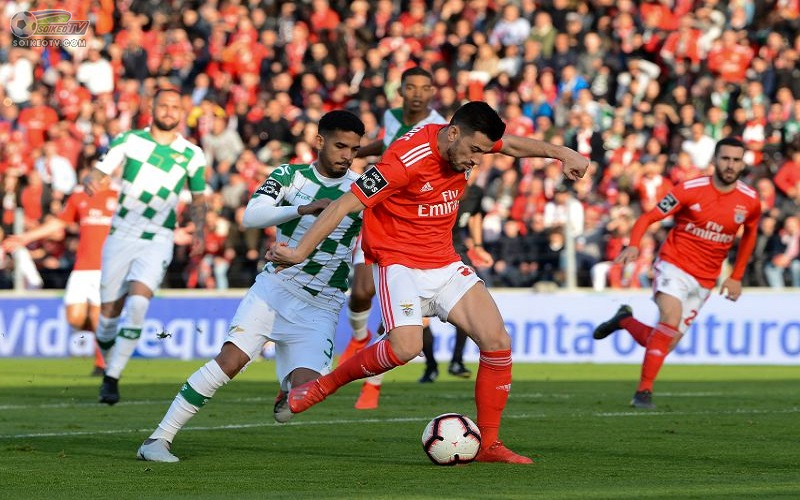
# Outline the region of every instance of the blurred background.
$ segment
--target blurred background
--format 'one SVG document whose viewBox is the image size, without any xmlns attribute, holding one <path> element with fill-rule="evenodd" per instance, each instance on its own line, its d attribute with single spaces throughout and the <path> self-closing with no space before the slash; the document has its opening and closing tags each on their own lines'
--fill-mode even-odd
<svg viewBox="0 0 800 500">
<path fill-rule="evenodd" d="M 759 239 L 743 284 L 753 287 L 800 287 L 800 67 L 800 2 L 793 0 L 759 1 L 506 0 L 312 1 L 242 0 L 200 2 L 123 0 L 0 2 L 0 182 L 2 201 L 0 236 L 39 226 L 60 212 L 73 190 L 119 132 L 148 126 L 154 89 L 167 85 L 183 89 L 186 116 L 181 133 L 203 147 L 208 158 L 208 192 L 211 196 L 205 257 L 190 260 L 186 244 L 178 245 L 164 288 L 220 289 L 250 287 L 275 229 L 243 229 L 240 219 L 250 195 L 278 164 L 312 162 L 317 119 L 328 110 L 346 108 L 359 114 L 367 126 L 367 141 L 381 136 L 380 120 L 386 108 L 399 106 L 400 74 L 416 64 L 432 72 L 437 91 L 433 107 L 448 118 L 463 101 L 486 100 L 502 115 L 510 132 L 573 147 L 592 161 L 589 175 L 572 185 L 563 184 L 558 162 L 490 155 L 477 170 L 477 184 L 483 188 L 484 242 L 496 263 L 477 270 L 490 286 L 540 288 L 647 288 L 650 283 L 652 258 L 670 223 L 654 228 L 645 240 L 640 261 L 623 268 L 610 262 L 625 245 L 635 217 L 652 207 L 676 183 L 709 173 L 714 141 L 728 135 L 741 136 L 748 145 L 746 181 L 758 189 L 763 209 Z M 75 258 L 77 227 L 28 247 L 39 281 L 30 273 L 15 275 L 15 260 L 0 249 L 0 288 L 63 288 Z M 84 47 L 18 48 L 8 24 L 15 12 L 59 8 L 91 23 Z"/>
</svg>

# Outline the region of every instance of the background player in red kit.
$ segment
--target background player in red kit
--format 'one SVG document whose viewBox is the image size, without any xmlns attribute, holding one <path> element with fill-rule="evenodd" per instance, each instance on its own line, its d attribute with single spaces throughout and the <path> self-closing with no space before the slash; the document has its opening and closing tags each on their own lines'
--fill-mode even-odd
<svg viewBox="0 0 800 500">
<path fill-rule="evenodd" d="M 756 191 L 738 179 L 746 168 L 744 162 L 745 146 L 741 140 L 729 137 L 721 139 L 716 145 L 713 159 L 714 171 L 712 176 L 692 179 L 681 184 L 669 193 L 650 211 L 642 215 L 633 227 L 629 246 L 620 253 L 615 261 L 624 264 L 635 261 L 639 254 L 639 244 L 649 225 L 674 215 L 675 222 L 660 250 L 655 265 L 654 300 L 659 310 L 659 324 L 654 328 L 633 319 L 632 310 L 628 305 L 621 306 L 613 318 L 598 326 L 594 333 L 594 339 L 602 339 L 621 328 L 627 330 L 639 344 L 646 348 L 639 386 L 631 403 L 632 407 L 648 409 L 655 408 L 652 399 L 653 384 L 667 354 L 672 350 L 689 327 L 708 298 L 721 272 L 721 268 L 741 226 L 744 228 L 732 274 L 722 283 L 721 291 L 729 300 L 736 301 L 742 293 L 741 280 L 755 244 L 761 211 L 760 202 Z"/>
<path fill-rule="evenodd" d="M 452 233 L 460 198 L 466 190 L 469 173 L 485 154 L 499 152 L 516 157 L 548 157 L 561 159 L 566 177 L 575 180 L 585 173 L 589 161 L 571 149 L 517 136 L 503 136 L 505 125 L 495 111 L 485 102 L 470 102 L 458 109 L 449 124 L 414 128 L 390 146 L 377 164 L 366 171 L 347 193 L 330 205 L 293 249 L 285 245 L 273 245 L 266 257 L 276 263 L 289 266 L 302 261 L 347 214 L 365 209 L 362 246 L 368 263 L 372 263 L 387 337 L 356 354 L 329 374 L 291 390 L 289 400 L 291 412 L 298 413 L 321 401 L 348 382 L 387 371 L 416 357 L 422 348 L 422 317 L 435 315 L 465 330 L 480 348 L 480 359 L 475 388 L 477 420 L 482 436 L 482 445 L 476 460 L 486 462 L 531 463 L 531 459 L 517 454 L 504 446 L 498 438 L 501 418 L 511 387 L 511 343 L 498 309 L 487 289 L 471 268 L 461 261 L 453 246 Z"/>
<path fill-rule="evenodd" d="M 102 247 L 109 232 L 112 217 L 117 205 L 118 191 L 109 187 L 110 181 L 104 181 L 103 189 L 90 196 L 78 186 L 70 195 L 62 212 L 58 217 L 47 220 L 44 224 L 18 235 L 11 235 L 3 241 L 3 248 L 12 253 L 17 248 L 56 234 L 70 224 L 77 223 L 79 227 L 79 237 L 75 263 L 66 285 L 64 299 L 67 323 L 76 331 L 84 330 L 95 332 L 97 327 L 100 308 L 100 275 Z M 96 345 L 95 352 L 95 374 L 100 376 L 105 368 L 104 360 Z"/>
</svg>

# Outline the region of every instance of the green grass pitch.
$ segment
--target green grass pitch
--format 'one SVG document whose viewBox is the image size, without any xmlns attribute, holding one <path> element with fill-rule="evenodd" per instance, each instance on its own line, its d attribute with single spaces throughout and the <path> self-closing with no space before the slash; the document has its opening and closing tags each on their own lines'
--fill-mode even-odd
<svg viewBox="0 0 800 500">
<path fill-rule="evenodd" d="M 379 410 L 359 411 L 352 409 L 360 384 L 355 382 L 286 425 L 274 424 L 271 413 L 276 386 L 272 362 L 257 362 L 219 392 L 176 438 L 172 451 L 182 459 L 177 465 L 136 461 L 136 449 L 161 418 L 181 384 L 204 361 L 132 360 L 121 383 L 122 402 L 114 407 L 96 404 L 99 379 L 89 377 L 90 361 L 79 359 L 48 360 L 0 359 L 0 490 L 3 498 L 315 498 L 437 498 L 523 499 L 532 498 L 800 498 L 800 370 L 795 366 L 665 366 L 656 387 L 657 411 L 635 411 L 627 406 L 638 379 L 638 365 L 515 364 L 513 389 L 505 414 L 501 438 L 516 451 L 536 457 L 536 465 L 471 464 L 452 468 L 431 465 L 420 446 L 420 434 L 430 418 L 444 412 L 460 412 L 474 418 L 473 381 L 456 379 L 444 373 L 435 384 L 417 384 L 423 365 L 415 363 L 387 373 Z"/>
</svg>

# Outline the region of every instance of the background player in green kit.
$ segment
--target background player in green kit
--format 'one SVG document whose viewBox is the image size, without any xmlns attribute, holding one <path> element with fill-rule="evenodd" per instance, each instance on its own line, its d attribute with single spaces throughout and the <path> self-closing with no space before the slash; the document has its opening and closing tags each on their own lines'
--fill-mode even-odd
<svg viewBox="0 0 800 500">
<path fill-rule="evenodd" d="M 220 354 L 191 375 L 181 389 L 158 427 L 138 450 L 138 459 L 175 463 L 179 459 L 169 451 L 175 435 L 202 406 L 252 359 L 258 356 L 267 340 L 275 341 L 277 377 L 281 386 L 274 408 L 274 417 L 279 422 L 287 422 L 291 417 L 286 398 L 289 389 L 312 380 L 331 369 L 334 350 L 334 337 L 339 315 L 344 302 L 352 250 L 361 228 L 361 211 L 345 217 L 332 233 L 302 263 L 278 270 L 269 262 L 241 302 L 232 320 Z M 331 201 L 350 191 L 350 185 L 359 178 L 349 168 L 359 148 L 365 127 L 359 118 L 347 111 L 331 111 L 320 119 L 316 141 L 318 160 L 310 165 L 284 165 L 276 169 L 253 195 L 246 209 L 243 223 L 249 227 L 277 226 L 277 241 L 296 243 Z"/>
<path fill-rule="evenodd" d="M 192 253 L 199 256 L 203 250 L 206 205 L 204 193 L 206 160 L 202 150 L 181 136 L 176 129 L 182 121 L 184 112 L 179 91 L 172 89 L 161 89 L 154 95 L 152 125 L 148 128 L 126 132 L 115 138 L 107 154 L 90 173 L 86 185 L 89 194 L 100 189 L 102 179 L 112 174 L 121 166 L 121 191 L 109 234 L 103 248 L 100 289 L 101 299 L 100 315 L 96 338 L 106 360 L 106 369 L 98 401 L 112 405 L 119 401 L 118 381 L 138 342 L 151 298 L 161 284 L 167 268 L 172 260 L 179 194 L 187 183 L 193 199 L 189 208 L 194 226 Z M 127 312 L 124 322 L 120 326 L 120 316 L 124 306 Z"/>
</svg>

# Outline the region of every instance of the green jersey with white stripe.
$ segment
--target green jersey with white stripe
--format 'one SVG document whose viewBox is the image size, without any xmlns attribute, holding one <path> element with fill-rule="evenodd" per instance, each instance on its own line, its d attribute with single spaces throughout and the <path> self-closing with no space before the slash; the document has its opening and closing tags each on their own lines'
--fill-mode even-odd
<svg viewBox="0 0 800 500">
<path fill-rule="evenodd" d="M 430 110 L 429 114 L 419 122 L 411 124 L 404 124 L 402 114 L 402 108 L 393 108 L 386 111 L 383 119 L 384 129 L 383 144 L 385 149 L 396 140 L 411 130 L 412 128 L 419 127 L 429 124 L 446 124 L 447 122 L 436 110 Z"/>
<path fill-rule="evenodd" d="M 344 293 L 348 287 L 349 265 L 352 258 L 352 251 L 362 224 L 362 212 L 356 212 L 347 215 L 322 243 L 303 262 L 280 271 L 278 275 L 291 293 L 315 305 L 338 312 L 344 304 L 345 298 Z M 297 207 L 308 204 L 315 200 L 326 199 L 335 200 L 350 191 L 350 185 L 360 177 L 349 169 L 342 178 L 328 178 L 321 175 L 313 165 L 284 164 L 275 169 L 264 183 L 254 193 L 248 207 L 257 208 L 257 204 L 269 204 L 273 206 L 292 206 Z M 286 242 L 294 248 L 318 217 L 313 215 L 305 215 L 277 224 L 277 242 Z M 263 272 L 276 273 L 274 265 L 268 262 Z"/>
<path fill-rule="evenodd" d="M 148 240 L 172 241 L 177 218 L 176 213 L 180 193 L 187 182 L 191 193 L 202 193 L 205 188 L 204 172 L 207 161 L 201 149 L 179 135 L 170 145 L 160 144 L 153 139 L 148 128 L 123 133 L 114 139 L 106 156 L 95 167 L 110 176 L 122 164 L 122 182 L 117 210 L 112 221 L 111 235 Z"/>
</svg>

